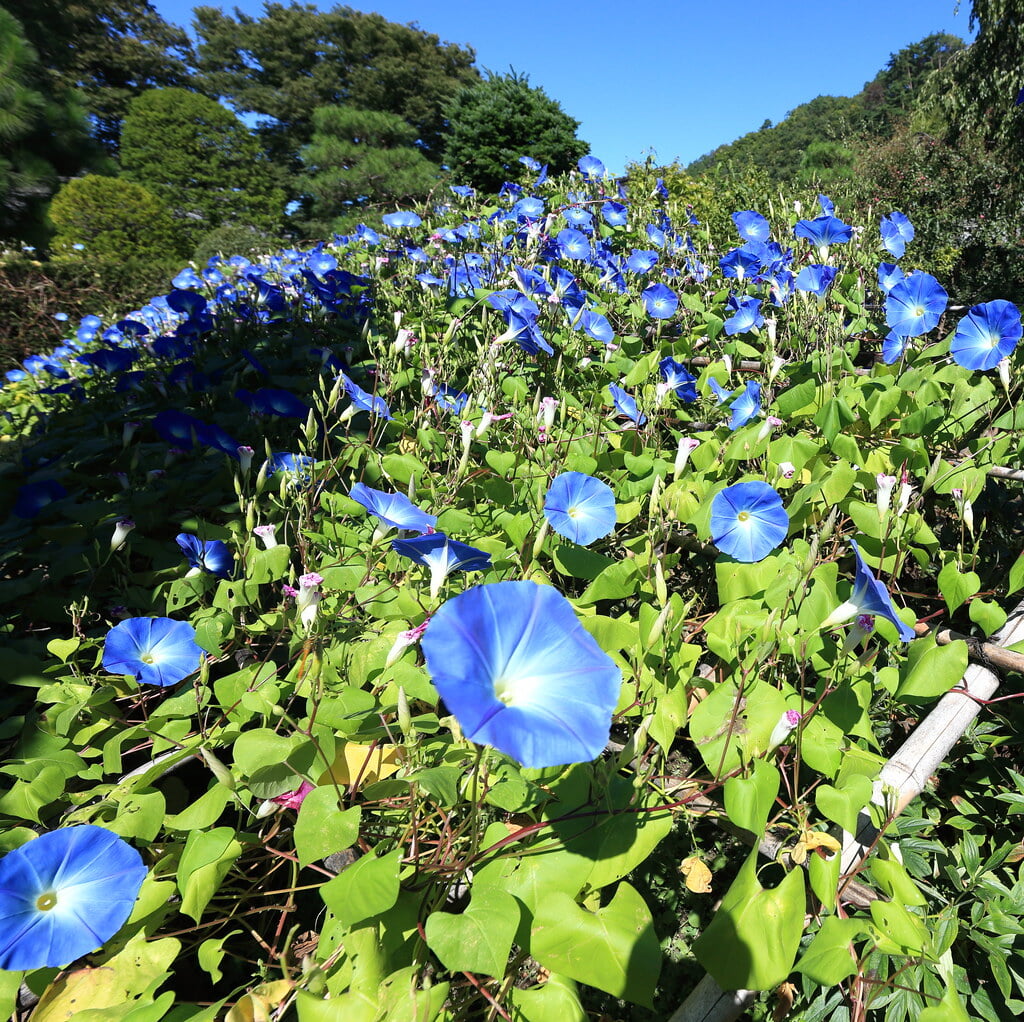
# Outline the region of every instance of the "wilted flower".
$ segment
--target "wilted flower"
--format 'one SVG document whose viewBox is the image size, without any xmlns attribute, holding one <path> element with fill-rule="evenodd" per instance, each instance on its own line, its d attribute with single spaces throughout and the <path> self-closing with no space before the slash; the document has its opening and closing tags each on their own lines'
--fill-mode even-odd
<svg viewBox="0 0 1024 1022">
<path fill-rule="evenodd" d="M 892 493 L 897 481 L 897 476 L 880 473 L 876 476 L 877 491 L 876 500 L 879 516 L 883 519 L 890 506 Z"/>
<path fill-rule="evenodd" d="M 774 728 L 769 738 L 767 751 L 771 752 L 783 743 L 786 739 L 799 724 L 802 718 L 800 712 L 793 710 L 787 710 L 781 716 Z"/>
<path fill-rule="evenodd" d="M 700 441 L 691 437 L 681 437 L 678 443 L 676 456 L 673 468 L 673 477 L 677 479 L 685 467 L 690 455 L 696 448 L 700 446 Z"/>
<path fill-rule="evenodd" d="M 400 632 L 396 638 L 392 647 L 386 659 L 386 667 L 392 666 L 399 658 L 406 648 L 420 641 L 431 619 L 429 617 L 419 625 L 411 629 Z"/>
<path fill-rule="evenodd" d="M 256 526 L 252 532 L 263 542 L 265 549 L 271 549 L 278 545 L 276 538 L 276 526 L 271 524 Z"/>
</svg>

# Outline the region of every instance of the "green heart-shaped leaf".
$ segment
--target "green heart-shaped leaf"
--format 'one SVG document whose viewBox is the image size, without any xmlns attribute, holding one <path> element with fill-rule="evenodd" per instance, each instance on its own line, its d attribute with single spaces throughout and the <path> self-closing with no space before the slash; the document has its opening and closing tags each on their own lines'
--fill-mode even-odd
<svg viewBox="0 0 1024 1022">
<path fill-rule="evenodd" d="M 520 907 L 515 898 L 497 889 L 485 887 L 479 890 L 474 889 L 469 906 L 462 914 L 435 912 L 428 917 L 425 928 L 427 943 L 447 969 L 452 972 L 470 972 L 499 978 L 504 975 L 508 957 L 520 918 Z"/>
</svg>

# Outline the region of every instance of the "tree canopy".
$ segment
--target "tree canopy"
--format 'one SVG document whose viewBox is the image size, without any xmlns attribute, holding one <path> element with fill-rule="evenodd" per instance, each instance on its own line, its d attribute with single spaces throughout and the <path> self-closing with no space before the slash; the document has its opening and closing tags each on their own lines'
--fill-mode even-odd
<svg viewBox="0 0 1024 1022">
<path fill-rule="evenodd" d="M 40 245 L 45 239 L 44 206 L 62 178 L 76 172 L 91 149 L 85 117 L 70 89 L 48 90 L 44 69 L 16 19 L 0 7 L 0 239 L 16 239 Z"/>
<path fill-rule="evenodd" d="M 300 150 L 313 139 L 313 110 L 325 106 L 345 106 L 394 114 L 412 126 L 415 139 L 428 155 L 438 153 L 445 125 L 443 109 L 446 99 L 464 84 L 477 80 L 474 50 L 445 42 L 413 25 L 393 24 L 377 14 L 367 14 L 340 5 L 323 12 L 310 4 L 267 3 L 262 17 L 254 18 L 236 9 L 233 16 L 213 7 L 197 7 L 193 22 L 198 37 L 197 60 L 203 92 L 228 102 L 237 113 L 259 116 L 258 136 L 273 161 L 290 172 L 298 171 Z"/>
<path fill-rule="evenodd" d="M 313 142 L 301 152 L 306 171 L 301 180 L 303 190 L 309 195 L 312 217 L 320 223 L 329 224 L 345 212 L 347 207 L 370 198 L 377 202 L 405 202 L 424 196 L 437 183 L 438 169 L 414 146 L 416 130 L 396 115 L 375 111 L 366 111 L 345 107 L 320 107 L 314 113 Z"/>
<path fill-rule="evenodd" d="M 194 242 L 201 234 L 227 223 L 243 223 L 258 228 L 273 229 L 283 220 L 285 195 L 273 185 L 257 140 L 233 113 L 207 97 L 180 89 L 153 89 L 132 100 L 123 126 L 121 160 L 125 177 L 147 187 L 173 209 L 187 238 Z"/>
<path fill-rule="evenodd" d="M 26 37 L 36 51 L 48 80 L 50 93 L 59 93 L 70 88 L 77 90 L 87 113 L 94 119 L 93 135 L 111 155 L 117 152 L 121 122 L 130 99 L 153 87 L 188 85 L 190 78 L 191 46 L 184 30 L 165 21 L 148 0 L 0 0 L 0 4 L 20 22 Z"/>
<path fill-rule="evenodd" d="M 446 108 L 449 130 L 443 159 L 456 179 L 482 189 L 497 190 L 512 173 L 520 156 L 526 155 L 549 165 L 551 173 L 569 170 L 589 149 L 589 145 L 575 136 L 580 123 L 565 113 L 559 103 L 548 96 L 542 88 L 530 86 L 528 75 L 513 73 L 493 75 L 456 93 Z"/>
</svg>

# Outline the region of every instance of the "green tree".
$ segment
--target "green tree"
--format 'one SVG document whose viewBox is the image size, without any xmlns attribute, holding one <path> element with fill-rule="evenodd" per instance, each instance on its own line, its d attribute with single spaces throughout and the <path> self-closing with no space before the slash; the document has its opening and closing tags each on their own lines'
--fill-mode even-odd
<svg viewBox="0 0 1024 1022">
<path fill-rule="evenodd" d="M 165 22 L 148 0 L 0 0 L 0 7 L 5 8 L 21 22 L 26 36 L 37 52 L 47 77 L 46 93 L 55 96 L 74 88 L 93 123 L 93 134 L 111 155 L 116 155 L 122 118 L 132 97 L 154 87 L 188 85 L 192 78 L 187 65 L 191 58 L 191 47 L 185 30 Z"/>
<path fill-rule="evenodd" d="M 396 115 L 341 107 L 320 107 L 314 113 L 314 133 L 312 143 L 301 152 L 306 171 L 301 180 L 302 188 L 310 199 L 311 226 L 329 225 L 353 203 L 401 203 L 423 197 L 437 182 L 439 169 L 415 147 L 416 130 Z"/>
<path fill-rule="evenodd" d="M 265 159 L 254 136 L 234 114 L 206 96 L 178 89 L 157 89 L 138 96 L 130 103 L 122 132 L 121 161 L 125 177 L 150 189 L 172 209 L 185 235 L 193 246 L 201 235 L 226 223 L 241 223 L 261 229 L 275 229 L 282 221 L 285 202 L 284 194 L 272 184 Z"/>
<path fill-rule="evenodd" d="M 45 207 L 61 178 L 76 173 L 90 149 L 86 119 L 68 89 L 47 95 L 44 74 L 33 48 L 22 33 L 20 25 L 10 13 L 0 8 L 0 238 L 42 246 L 46 240 Z"/>
<path fill-rule="evenodd" d="M 140 185 L 126 180 L 95 175 L 87 175 L 70 181 L 57 192 L 50 206 L 49 214 L 56 231 L 53 243 L 55 255 L 79 259 L 72 246 L 76 244 L 85 245 L 83 258 L 101 261 L 139 260 L 146 262 L 162 262 L 171 257 L 183 257 L 188 251 L 166 205 L 152 192 Z"/>
<path fill-rule="evenodd" d="M 486 190 L 497 190 L 513 171 L 520 156 L 527 155 L 548 164 L 553 174 L 572 168 L 580 157 L 589 153 L 589 145 L 575 136 L 580 123 L 565 113 L 558 102 L 550 98 L 542 88 L 529 86 L 528 75 L 513 73 L 494 75 L 457 93 L 446 108 L 450 129 L 443 157 L 456 179 Z"/>
<path fill-rule="evenodd" d="M 971 27 L 978 27 L 975 42 L 954 57 L 929 83 L 927 101 L 941 111 L 946 123 L 946 140 L 952 142 L 964 135 L 977 135 L 987 147 L 998 149 L 1004 158 L 1019 168 L 1024 160 L 1024 104 L 1015 102 L 1024 82 L 1024 10 L 1018 0 L 972 0 Z M 1010 184 L 1020 184 L 1020 176 L 1018 172 Z"/>
<path fill-rule="evenodd" d="M 473 50 L 441 41 L 439 37 L 412 26 L 391 23 L 377 14 L 367 14 L 340 5 L 323 12 L 310 4 L 267 3 L 260 19 L 249 16 L 236 9 L 233 17 L 214 7 L 197 7 L 193 22 L 198 37 L 197 62 L 205 93 L 228 102 L 237 113 L 259 115 L 258 136 L 274 163 L 289 175 L 300 171 L 299 152 L 313 140 L 313 109 L 324 106 L 346 106 L 395 114 L 414 128 L 414 138 L 428 155 L 439 153 L 445 125 L 443 109 L 446 98 L 463 85 L 478 78 Z"/>
</svg>

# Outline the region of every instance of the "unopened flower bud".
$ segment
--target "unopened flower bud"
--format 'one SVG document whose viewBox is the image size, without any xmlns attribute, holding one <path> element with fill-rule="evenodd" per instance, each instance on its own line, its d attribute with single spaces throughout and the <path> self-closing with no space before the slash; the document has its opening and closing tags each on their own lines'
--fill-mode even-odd
<svg viewBox="0 0 1024 1022">
<path fill-rule="evenodd" d="M 129 534 L 135 527 L 135 522 L 127 517 L 116 521 L 114 532 L 111 538 L 110 547 L 111 552 L 118 550 L 126 541 Z"/>
<path fill-rule="evenodd" d="M 887 475 L 883 473 L 879 473 L 876 477 L 877 492 L 876 497 L 876 503 L 880 519 L 883 518 L 889 509 L 891 501 L 891 496 L 897 480 L 896 475 Z"/>
<path fill-rule="evenodd" d="M 278 545 L 276 538 L 276 527 L 273 523 L 254 527 L 252 531 L 263 543 L 265 548 L 269 550 Z"/>
<path fill-rule="evenodd" d="M 551 429 L 554 424 L 559 402 L 553 397 L 548 396 L 540 400 L 537 415 L 538 420 L 545 430 Z"/>
<path fill-rule="evenodd" d="M 247 445 L 239 445 L 237 448 L 237 454 L 239 459 L 240 467 L 243 477 L 248 477 L 251 467 L 252 460 L 255 452 L 253 448 Z"/>
<path fill-rule="evenodd" d="M 700 441 L 690 437 L 682 437 L 679 441 L 673 469 L 673 478 L 677 479 L 682 472 L 686 465 L 692 452 L 700 445 Z"/>
<path fill-rule="evenodd" d="M 768 752 L 772 751 L 782 744 L 799 724 L 802 718 L 800 713 L 794 710 L 787 710 L 782 715 L 770 735 L 768 745 Z"/>
</svg>

